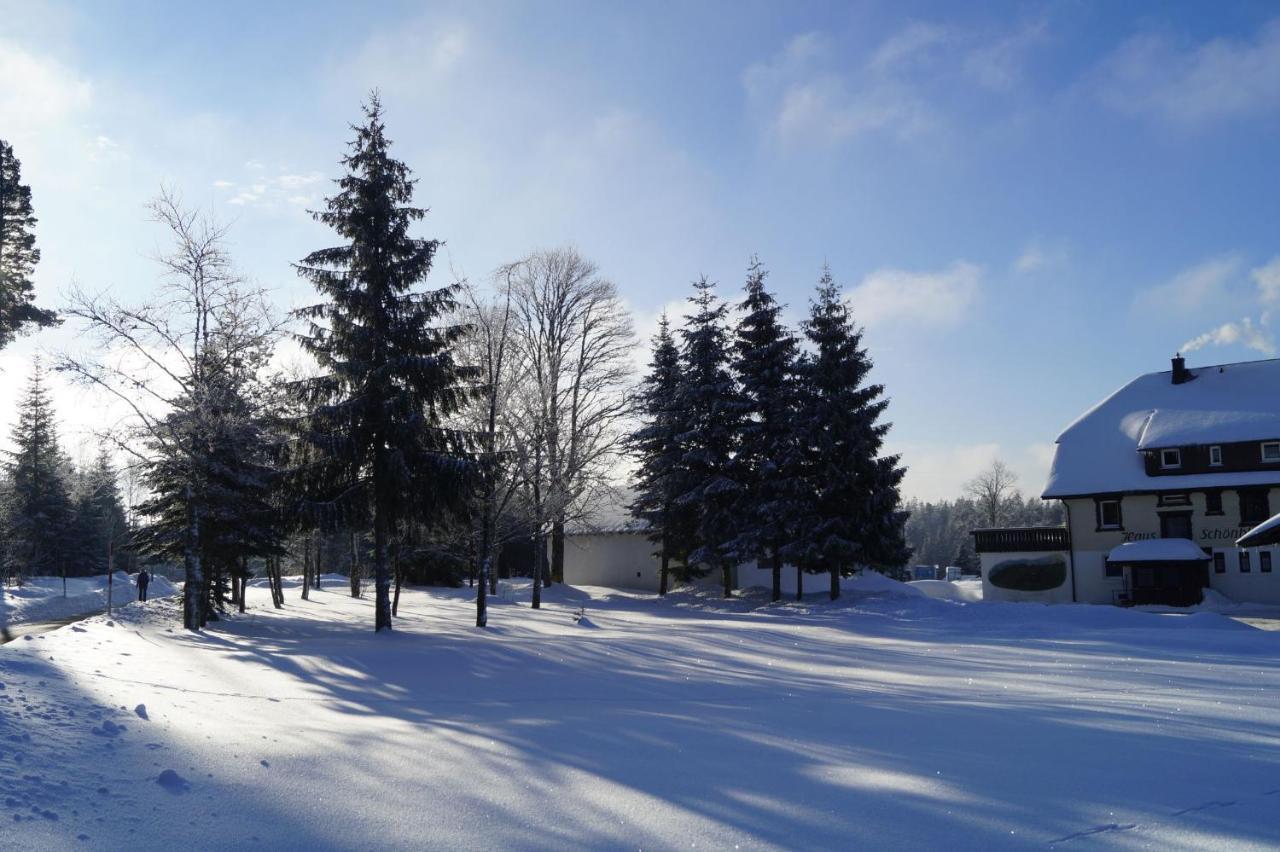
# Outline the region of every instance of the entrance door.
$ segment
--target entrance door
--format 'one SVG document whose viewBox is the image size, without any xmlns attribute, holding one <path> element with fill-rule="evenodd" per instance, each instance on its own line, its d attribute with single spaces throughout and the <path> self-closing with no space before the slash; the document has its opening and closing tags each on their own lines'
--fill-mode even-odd
<svg viewBox="0 0 1280 852">
<path fill-rule="evenodd" d="M 1203 588 L 1208 585 L 1207 566 L 1201 563 L 1174 562 L 1170 563 L 1150 563 L 1133 566 L 1131 574 L 1131 596 L 1135 604 L 1156 604 L 1170 606 L 1190 606 L 1202 602 Z"/>
<path fill-rule="evenodd" d="M 1161 538 L 1183 538 L 1193 540 L 1191 513 L 1168 513 L 1160 515 Z"/>
</svg>

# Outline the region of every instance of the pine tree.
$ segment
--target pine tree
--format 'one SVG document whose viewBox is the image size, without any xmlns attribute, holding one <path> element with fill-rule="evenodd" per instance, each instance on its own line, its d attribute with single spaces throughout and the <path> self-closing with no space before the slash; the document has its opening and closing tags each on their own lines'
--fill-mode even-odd
<svg viewBox="0 0 1280 852">
<path fill-rule="evenodd" d="M 324 374 L 298 386 L 309 413 L 300 438 L 317 456 L 307 470 L 305 507 L 320 516 L 351 522 L 369 516 L 374 536 L 375 630 L 391 629 L 389 546 L 401 520 L 462 510 L 474 478 L 475 464 L 466 457 L 466 436 L 442 424 L 464 404 L 474 372 L 455 363 L 453 351 L 465 328 L 435 324 L 455 308 L 455 286 L 420 292 L 410 290 L 430 272 L 439 241 L 409 237 L 409 226 L 424 217 L 426 210 L 411 206 L 415 183 L 407 166 L 391 156 L 376 92 L 364 109 L 366 118 L 342 163 L 348 171 L 339 181 L 339 191 L 315 217 L 338 233 L 346 243 L 309 254 L 297 268 L 328 300 L 297 312 L 311 322 L 300 342 L 316 359 Z"/>
<path fill-rule="evenodd" d="M 10 144 L 0 139 L 0 349 L 11 342 L 15 335 L 26 326 L 48 326 L 58 323 L 56 313 L 33 306 L 34 288 L 32 276 L 40 258 L 40 251 L 36 246 L 34 230 L 37 221 L 32 208 L 30 187 L 21 183 L 21 168 Z"/>
<path fill-rule="evenodd" d="M 11 491 L 6 520 L 10 569 L 29 576 L 60 574 L 67 569 L 66 559 L 71 555 L 65 536 L 72 512 L 66 476 L 67 464 L 58 443 L 53 406 L 45 386 L 43 369 L 37 360 L 19 408 L 19 419 L 10 437 L 15 449 L 9 452 L 8 471 L 11 482 Z"/>
<path fill-rule="evenodd" d="M 677 440 L 683 450 L 680 465 L 684 478 L 676 505 L 679 511 L 691 512 L 696 520 L 696 545 L 687 556 L 687 571 L 720 569 L 725 597 L 732 596 L 734 558 L 730 544 L 735 532 L 734 507 L 740 488 L 735 480 L 734 452 L 741 425 L 742 408 L 729 367 L 729 347 L 726 320 L 729 307 L 714 294 L 714 284 L 703 277 L 694 284 L 695 294 L 688 299 L 695 307 L 681 331 L 682 380 L 678 400 L 681 423 Z"/>
<path fill-rule="evenodd" d="M 736 509 L 737 531 L 732 548 L 738 562 L 767 559 L 772 573 L 772 600 L 781 599 L 782 547 L 788 542 L 793 521 L 788 512 L 793 503 L 789 498 L 790 483 L 783 481 L 783 467 L 791 453 L 796 399 L 794 376 L 797 342 L 780 321 L 781 308 L 765 287 L 766 271 L 755 256 L 749 268 L 744 301 L 738 306 L 744 314 L 737 327 L 734 342 L 734 364 L 746 417 L 743 423 L 735 465 L 741 487 Z"/>
<path fill-rule="evenodd" d="M 694 533 L 691 523 L 692 514 L 676 507 L 677 498 L 681 495 L 683 449 L 678 439 L 681 429 L 679 396 L 682 380 L 680 358 L 665 312 L 653 341 L 650 371 L 641 384 L 637 406 L 644 421 L 631 437 L 630 446 L 638 461 L 634 482 L 636 497 L 629 507 L 631 514 L 646 525 L 646 535 L 658 548 L 656 554 L 660 560 L 659 595 L 666 595 L 672 559 L 685 563 Z"/>
<path fill-rule="evenodd" d="M 902 535 L 907 513 L 900 511 L 899 485 L 906 470 L 898 466 L 898 457 L 879 455 L 889 425 L 878 421 L 888 405 L 881 385 L 866 382 L 873 363 L 861 343 L 861 331 L 855 326 L 829 271 L 825 269 L 803 331 L 814 349 L 799 361 L 798 373 L 801 378 L 796 440 L 800 451 L 789 473 L 798 484 L 796 494 L 803 500 L 796 515 L 803 519 L 784 555 L 804 570 L 829 573 L 831 599 L 839 597 L 839 577 L 860 565 L 894 566 L 903 564 L 911 555 Z"/>
</svg>

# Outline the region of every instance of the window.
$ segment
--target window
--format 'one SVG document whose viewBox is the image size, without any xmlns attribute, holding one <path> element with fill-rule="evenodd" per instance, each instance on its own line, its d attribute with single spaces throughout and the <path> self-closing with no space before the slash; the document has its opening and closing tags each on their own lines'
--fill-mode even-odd
<svg viewBox="0 0 1280 852">
<path fill-rule="evenodd" d="M 1122 528 L 1121 504 L 1119 499 L 1105 499 L 1097 501 L 1097 526 L 1099 530 L 1117 530 Z"/>
<path fill-rule="evenodd" d="M 1280 462 L 1280 440 L 1273 442 L 1263 442 L 1261 445 L 1261 458 L 1263 462 Z"/>
<path fill-rule="evenodd" d="M 1179 449 L 1164 449 L 1160 451 L 1160 459 L 1162 469 L 1172 469 L 1181 467 L 1181 454 Z M 1277 450 L 1280 451 L 1280 443 L 1277 443 Z M 1279 455 L 1276 460 L 1280 460 Z"/>
<path fill-rule="evenodd" d="M 1209 466 L 1222 466 L 1223 463 L 1222 450 L 1221 446 L 1214 445 L 1209 447 Z"/>
<path fill-rule="evenodd" d="M 1177 538 L 1193 540 L 1192 516 L 1190 512 L 1179 512 L 1177 513 L 1165 513 L 1160 515 L 1161 538 Z"/>
<path fill-rule="evenodd" d="M 1248 551 L 1241 550 L 1239 553 L 1239 569 L 1240 573 L 1251 573 L 1250 559 L 1250 555 Z"/>
<path fill-rule="evenodd" d="M 1269 551 L 1262 551 L 1259 555 L 1259 565 L 1261 573 L 1272 573 L 1272 553 Z"/>
<path fill-rule="evenodd" d="M 1240 526 L 1255 526 L 1267 520 L 1271 516 L 1267 489 L 1243 489 L 1238 492 L 1240 500 Z"/>
<path fill-rule="evenodd" d="M 1158 507 L 1168 507 L 1191 506 L 1191 501 L 1189 493 L 1163 493 L 1158 495 Z"/>
<path fill-rule="evenodd" d="M 1206 515 L 1224 515 L 1222 500 L 1222 493 L 1219 491 L 1205 491 Z"/>
<path fill-rule="evenodd" d="M 1226 562 L 1225 553 L 1221 552 L 1215 552 L 1213 555 L 1213 569 L 1215 574 L 1226 574 Z"/>
</svg>

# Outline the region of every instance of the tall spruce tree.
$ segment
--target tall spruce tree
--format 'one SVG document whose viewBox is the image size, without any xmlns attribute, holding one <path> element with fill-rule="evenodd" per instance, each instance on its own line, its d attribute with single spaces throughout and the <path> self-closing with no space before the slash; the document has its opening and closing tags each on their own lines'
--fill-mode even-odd
<svg viewBox="0 0 1280 852">
<path fill-rule="evenodd" d="M 466 456 L 466 436 L 443 425 L 465 403 L 475 371 L 456 364 L 453 351 L 465 328 L 440 322 L 455 306 L 455 286 L 420 292 L 410 290 L 429 274 L 439 241 L 409 237 L 409 226 L 424 217 L 426 210 L 411 205 L 415 183 L 407 166 L 391 156 L 376 92 L 364 108 L 365 119 L 342 162 L 348 172 L 338 181 L 339 191 L 315 217 L 335 230 L 345 243 L 309 254 L 296 268 L 327 300 L 297 312 L 310 323 L 300 342 L 316 359 L 323 374 L 298 386 L 309 412 L 300 438 L 313 452 L 314 460 L 307 465 L 303 508 L 336 521 L 370 518 L 374 536 L 375 630 L 391 629 L 389 545 L 402 520 L 464 510 L 476 465 Z"/>
<path fill-rule="evenodd" d="M 772 600 L 781 599 L 782 548 L 788 543 L 793 526 L 791 484 L 782 478 L 786 461 L 792 452 L 796 397 L 794 376 L 797 342 L 780 320 L 781 307 L 765 288 L 766 272 L 756 256 L 752 258 L 748 273 L 745 298 L 738 308 L 744 313 L 736 329 L 734 341 L 734 365 L 745 415 L 735 461 L 740 490 L 735 513 L 738 529 L 731 548 L 739 563 L 754 560 L 767 563 L 772 573 Z"/>
<path fill-rule="evenodd" d="M 68 572 L 74 575 L 100 574 L 107 570 L 109 548 L 115 551 L 115 562 L 117 567 L 127 562 L 128 535 L 126 517 L 120 492 L 117 473 L 108 451 L 103 446 L 89 467 L 78 472 L 73 497 L 72 517 L 67 537 L 69 547 L 74 551 L 74 559 L 69 563 Z"/>
<path fill-rule="evenodd" d="M 645 524 L 647 537 L 658 547 L 656 554 L 660 560 L 659 595 L 665 595 L 668 590 L 672 558 L 685 565 L 694 532 L 691 513 L 677 507 L 677 500 L 681 495 L 683 450 L 679 440 L 682 429 L 680 402 L 682 372 L 679 353 L 665 312 L 653 341 L 650 370 L 641 385 L 637 401 L 643 424 L 631 435 L 630 446 L 638 461 L 634 482 L 636 497 L 629 507 L 632 516 Z"/>
<path fill-rule="evenodd" d="M 48 326 L 58 323 L 54 312 L 35 307 L 32 276 L 40 258 L 40 252 L 36 245 L 34 230 L 37 220 L 33 211 L 30 187 L 21 183 L 21 168 L 10 144 L 0 139 L 0 349 L 8 344 L 20 330 L 27 326 Z"/>
<path fill-rule="evenodd" d="M 72 513 L 67 476 L 68 465 L 59 445 L 52 403 L 45 385 L 43 368 L 37 359 L 20 405 L 18 421 L 10 437 L 15 449 L 8 452 L 8 471 L 11 489 L 6 514 L 6 528 L 10 569 L 24 575 L 61 575 L 68 567 L 65 561 L 72 555 L 65 537 Z"/>
<path fill-rule="evenodd" d="M 859 565 L 898 566 L 910 557 L 903 535 L 906 513 L 900 510 L 899 484 L 905 472 L 896 455 L 879 455 L 890 424 L 878 422 L 888 403 L 881 385 L 866 382 L 873 364 L 829 270 L 825 268 L 803 330 L 813 348 L 799 363 L 800 384 L 796 442 L 801 451 L 789 474 L 799 486 L 796 492 L 803 500 L 797 513 L 802 520 L 783 555 L 806 570 L 829 573 L 831 599 L 839 597 L 839 578 Z"/>
<path fill-rule="evenodd" d="M 726 318 L 730 307 L 715 295 L 714 284 L 704 276 L 694 284 L 695 292 L 689 299 L 694 308 L 681 331 L 682 376 L 678 398 L 680 429 L 676 439 L 683 450 L 680 463 L 683 481 L 676 505 L 678 510 L 692 513 L 696 521 L 695 545 L 686 558 L 689 571 L 719 570 L 725 597 L 732 596 L 734 557 L 732 542 L 735 532 L 734 505 L 741 488 L 735 478 L 734 454 L 742 420 L 742 407 L 729 366 L 729 345 Z"/>
</svg>

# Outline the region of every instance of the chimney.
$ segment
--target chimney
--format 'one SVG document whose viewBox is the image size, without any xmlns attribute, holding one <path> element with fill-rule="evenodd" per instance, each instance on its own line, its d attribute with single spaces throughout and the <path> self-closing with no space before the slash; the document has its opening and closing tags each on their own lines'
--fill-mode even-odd
<svg viewBox="0 0 1280 852">
<path fill-rule="evenodd" d="M 1172 383 L 1175 385 L 1180 385 L 1194 378 L 1193 374 L 1185 367 L 1185 359 L 1178 352 L 1172 360 Z"/>
</svg>

